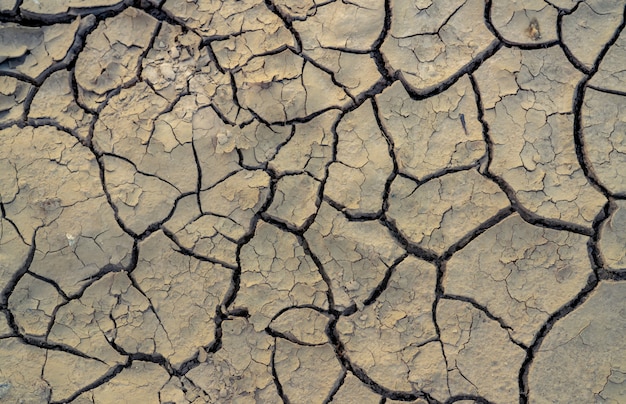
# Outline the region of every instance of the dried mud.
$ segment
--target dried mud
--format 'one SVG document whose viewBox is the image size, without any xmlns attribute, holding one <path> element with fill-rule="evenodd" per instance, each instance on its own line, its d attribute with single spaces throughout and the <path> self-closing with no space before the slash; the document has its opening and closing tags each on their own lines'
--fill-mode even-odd
<svg viewBox="0 0 626 404">
<path fill-rule="evenodd" d="M 604 0 L 345 0 L 0 0 L 0 403 L 348 403 L 626 403 L 626 60 L 625 2 Z"/>
</svg>

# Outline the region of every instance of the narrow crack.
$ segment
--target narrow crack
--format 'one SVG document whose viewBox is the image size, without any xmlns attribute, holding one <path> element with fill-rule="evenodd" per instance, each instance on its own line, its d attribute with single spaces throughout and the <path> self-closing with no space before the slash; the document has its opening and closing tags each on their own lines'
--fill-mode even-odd
<svg viewBox="0 0 626 404">
<path fill-rule="evenodd" d="M 43 371 L 50 364 L 48 353 L 56 350 L 84 359 L 105 363 L 89 350 L 49 341 L 52 328 L 64 313 L 63 307 L 79 299 L 88 301 L 97 282 L 112 273 L 124 272 L 165 331 L 158 298 L 149 298 L 133 275 L 140 254 L 154 255 L 150 262 L 156 269 L 173 264 L 159 258 L 164 251 L 150 251 L 143 243 L 156 232 L 162 232 L 173 251 L 193 263 L 210 263 L 226 272 L 223 293 L 213 303 L 197 302 L 211 320 L 213 340 L 188 357 L 175 369 L 164 354 L 132 352 L 126 345 L 116 342 L 116 334 L 104 335 L 109 346 L 126 360 L 113 365 L 95 381 L 81 379 L 80 387 L 59 403 L 80 400 L 84 394 L 97 391 L 139 361 L 153 364 L 170 377 L 187 378 L 189 381 L 176 392 L 193 395 L 187 388 L 216 401 L 212 388 L 192 372 L 204 365 L 206 358 L 221 354 L 224 343 L 231 343 L 230 329 L 224 321 L 235 320 L 255 331 L 250 332 L 274 342 L 267 345 L 264 359 L 254 358 L 255 365 L 266 366 L 270 385 L 262 394 L 287 403 L 297 396 L 288 397 L 294 389 L 305 391 L 311 379 L 309 362 L 290 371 L 298 377 L 288 377 L 277 370 L 277 342 L 295 344 L 296 350 L 331 346 L 338 361 L 338 378 L 320 368 L 315 376 L 327 379 L 308 398 L 312 402 L 332 403 L 334 398 L 351 394 L 348 384 L 354 383 L 353 375 L 379 402 L 421 400 L 429 404 L 471 401 L 477 403 L 506 402 L 497 391 L 508 388 L 504 373 L 479 380 L 468 369 L 479 364 L 464 364 L 444 345 L 448 316 L 445 306 L 455 300 L 475 309 L 508 334 L 511 347 L 525 351 L 521 367 L 514 369 L 515 396 L 519 393 L 519 403 L 530 403 L 531 369 L 538 363 L 542 345 L 555 334 L 550 334 L 594 296 L 600 285 L 618 285 L 626 280 L 626 271 L 610 269 L 600 234 L 614 216 L 625 193 L 610 191 L 600 170 L 596 171 L 589 149 L 597 145 L 588 133 L 583 110 L 588 89 L 616 97 L 626 97 L 626 91 L 604 83 L 591 83 L 610 51 L 621 47 L 620 35 L 624 34 L 626 7 L 622 10 L 621 22 L 605 44 L 597 44 L 590 52 L 600 52 L 590 68 L 564 35 L 572 18 L 583 6 L 579 1 L 566 9 L 546 1 L 549 14 L 540 16 L 542 32 L 546 19 L 553 14 L 557 40 L 540 40 L 539 22 L 531 18 L 540 12 L 526 10 L 526 18 L 536 22 L 536 38 L 517 41 L 500 28 L 494 0 L 400 10 L 394 1 L 386 0 L 377 6 L 383 10 L 375 19 L 368 14 L 372 9 L 345 0 L 342 4 L 327 0 L 312 6 L 266 0 L 256 5 L 215 4 L 215 9 L 189 0 L 122 0 L 102 6 L 102 0 L 85 3 L 84 7 L 42 4 L 41 12 L 34 10 L 39 1 L 16 0 L 0 12 L 0 35 L 10 39 L 12 27 L 56 29 L 81 18 L 72 41 L 44 37 L 41 44 L 13 50 L 12 44 L 4 56 L 0 55 L 0 82 L 8 84 L 0 89 L 0 217 L 6 226 L 0 227 L 0 259 L 19 244 L 25 253 L 17 268 L 5 268 L 3 284 L 0 284 L 0 310 L 6 318 L 0 342 L 14 340 L 44 350 L 43 366 L 36 376 L 41 383 L 45 402 L 52 402 L 54 381 L 45 379 Z M 509 293 L 509 298 L 549 316 L 528 345 L 514 339 L 516 322 L 491 313 L 492 303 L 444 290 L 448 261 L 481 243 L 487 230 L 504 227 L 519 214 L 525 223 L 562 233 L 563 237 L 585 237 L 591 274 L 583 288 L 554 313 L 538 304 L 516 300 Z M 588 226 L 561 220 L 560 209 L 570 209 L 555 203 L 556 213 L 547 218 L 526 207 L 515 182 L 499 170 L 500 132 L 490 132 L 499 122 L 492 122 L 483 102 L 502 101 L 517 88 L 515 96 L 528 95 L 534 107 L 523 108 L 521 119 L 513 107 L 504 110 L 513 121 L 522 123 L 505 139 L 513 144 L 522 129 L 525 137 L 535 136 L 531 114 L 558 101 L 546 97 L 548 93 L 532 89 L 519 91 L 526 85 L 519 74 L 520 67 L 508 66 L 507 52 L 521 50 L 529 54 L 551 48 L 565 54 L 563 66 L 546 59 L 536 66 L 529 61 L 520 61 L 534 81 L 549 81 L 558 76 L 559 69 L 574 68 L 582 77 L 572 91 L 574 156 L 586 179 L 607 201 L 598 212 L 585 212 Z M 434 298 L 418 302 L 428 309 L 435 335 L 408 345 L 413 349 L 428 349 L 428 343 L 438 343 L 445 366 L 441 373 L 442 381 L 410 382 L 408 375 L 419 377 L 421 370 L 400 359 L 408 369 L 407 382 L 412 390 L 394 390 L 385 376 L 377 374 L 378 354 L 363 342 L 372 342 L 355 331 L 353 334 L 337 330 L 339 319 L 365 310 L 375 310 L 378 323 L 389 313 L 403 310 L 403 303 L 394 301 L 395 281 L 401 282 L 405 263 L 417 258 L 434 266 Z M 463 227 L 462 218 L 451 224 L 440 223 L 431 226 L 441 233 L 451 232 L 453 241 L 444 243 L 444 248 L 413 242 L 406 231 L 407 219 L 391 209 L 395 184 L 409 180 L 415 183 L 411 197 L 417 197 L 430 182 L 451 178 L 454 174 L 477 172 L 506 194 L 510 206 L 493 210 L 489 218 L 472 227 Z M 378 153 L 391 161 L 392 168 L 371 174 L 382 189 L 380 206 L 372 209 L 354 210 L 346 200 L 335 196 L 332 181 L 344 186 L 350 178 L 328 179 L 332 164 L 341 163 L 352 171 L 375 159 Z M 131 192 L 111 183 L 105 159 L 116 157 L 131 167 L 134 172 L 179 191 L 167 201 L 162 190 L 153 191 L 143 213 L 145 225 L 133 226 L 132 216 L 140 214 L 120 205 L 124 192 Z M 18 284 L 26 275 L 46 285 L 44 289 L 56 293 L 57 303 L 51 308 L 44 338 L 23 333 L 22 313 L 12 312 Z M 118 144 L 109 152 L 100 149 L 95 129 L 105 114 L 122 112 L 137 131 L 149 131 L 150 159 L 136 158 L 134 143 Z M 292 331 L 277 331 L 270 323 L 289 310 L 312 309 L 318 316 L 329 318 L 324 332 L 329 342 L 301 342 Z M 209 230 L 233 245 L 228 258 L 191 247 L 174 226 L 184 227 L 207 215 L 216 220 Z M 430 61 L 409 67 L 394 53 L 392 41 L 406 41 L 420 34 L 410 33 L 416 25 L 434 24 L 430 32 L 442 43 L 428 47 Z M 375 124 L 386 144 L 359 154 L 365 142 L 359 126 L 350 127 L 349 114 L 371 100 Z M 355 262 L 368 261 L 354 280 L 370 282 L 357 303 L 339 306 L 335 295 L 345 284 L 341 271 L 355 271 Z M 119 105 L 114 98 L 132 92 L 138 99 L 145 96 L 137 90 L 143 88 L 167 98 L 167 106 L 155 112 L 135 111 L 133 103 L 121 106 L 129 111 L 114 111 Z M 36 265 L 52 265 L 57 272 L 66 270 L 64 259 L 76 261 L 78 267 L 89 268 L 89 274 L 71 291 L 66 291 L 62 273 L 54 276 L 30 267 L 41 252 Z M 132 36 L 143 27 L 117 27 L 106 24 L 125 13 L 151 16 L 156 21 L 143 45 L 133 45 Z M 56 72 L 69 75 L 69 82 L 62 84 L 71 91 L 72 104 L 57 112 L 47 91 L 40 91 L 45 82 Z M 442 164 L 418 177 L 403 166 L 405 157 L 423 161 L 427 165 L 422 148 L 414 146 L 424 139 L 427 150 L 442 148 Z M 104 92 L 88 94 L 79 73 L 86 63 L 98 64 L 99 60 L 84 61 L 81 55 L 100 49 L 104 73 L 93 77 Z M 380 234 L 356 243 L 367 244 L 375 258 L 365 257 L 359 248 L 345 246 L 351 236 L 340 233 L 340 226 L 379 226 Z M 217 152 L 220 129 L 209 126 L 197 113 L 208 107 L 215 112 L 217 123 L 243 138 L 230 152 Z M 72 217 L 89 198 L 81 195 L 89 190 L 94 178 L 107 203 L 93 217 Z M 458 136 L 453 152 L 471 154 L 469 139 L 481 126 L 485 155 L 474 158 L 444 156 L 449 137 Z M 305 82 L 303 69 L 295 79 L 286 74 L 291 66 L 282 66 L 281 56 L 287 54 L 325 79 L 319 86 Z M 220 387 L 228 398 L 235 394 L 256 398 L 260 387 L 246 390 L 239 378 L 257 378 L 249 368 Z M 354 9 L 354 16 L 337 13 L 332 17 L 352 22 L 331 35 L 318 19 L 333 7 Z M 294 180 L 298 175 L 318 187 L 311 200 L 301 196 L 299 188 L 288 196 L 279 186 L 282 179 Z M 293 281 L 286 289 L 288 297 L 274 308 L 270 297 L 255 291 L 256 276 L 282 293 L 283 282 Z M 409 101 L 438 100 L 432 112 L 449 111 L 447 120 L 424 118 L 428 112 L 421 105 L 415 108 L 392 91 L 402 87 Z M 468 76 L 474 98 L 477 117 L 467 109 L 464 96 L 454 101 L 454 85 Z M 172 179 L 163 173 L 184 163 L 171 145 L 176 143 L 193 157 L 188 179 L 182 170 L 180 178 Z M 471 33 L 453 32 L 455 21 L 470 7 L 476 7 L 476 24 L 481 26 Z M 251 56 L 244 62 L 220 66 L 214 47 L 222 58 L 217 42 L 232 41 L 226 51 Z M 63 210 L 50 221 L 49 211 L 35 213 L 34 207 L 43 198 L 63 200 Z M 362 72 L 358 69 L 349 77 L 339 71 L 346 67 L 337 55 L 368 59 Z M 303 214 L 301 221 L 274 212 L 281 203 L 292 203 L 294 212 L 307 204 L 316 208 Z M 281 237 L 267 241 L 267 247 L 256 244 L 257 227 L 272 225 Z M 65 258 L 76 227 L 91 234 L 82 236 L 94 241 L 93 252 L 87 244 L 76 245 Z M 269 83 L 258 95 L 236 80 L 245 71 L 244 81 L 257 74 L 261 83 Z M 449 67 L 432 62 L 441 56 L 463 58 L 464 65 L 450 72 L 437 72 Z M 35 75 L 20 67 L 44 52 L 50 59 Z M 227 211 L 211 205 L 201 193 L 218 190 L 222 199 L 232 205 Z M 146 60 L 168 83 L 165 91 L 153 80 L 142 77 Z M 512 258 L 517 252 L 516 242 L 527 236 L 516 230 L 508 241 L 497 237 Z M 63 132 L 80 143 L 70 150 L 48 135 L 48 131 Z M 242 249 L 247 246 L 256 250 L 258 273 L 248 269 Z M 137 54 L 125 62 L 123 52 L 111 61 L 106 53 L 115 47 L 126 47 Z M 303 278 L 297 281 L 293 272 L 267 274 L 281 260 L 287 269 L 295 265 Z M 435 73 L 446 77 L 418 90 L 411 83 Z M 192 198 L 201 213 L 182 219 L 177 215 Z M 57 178 L 45 165 L 63 160 L 67 178 Z M 157 38 L 166 37 L 172 27 L 178 34 L 158 45 L 161 55 L 155 61 L 149 52 L 155 49 Z M 557 153 L 557 144 L 544 150 L 539 141 L 532 143 L 529 154 Z M 36 127 L 34 144 L 23 144 L 18 133 Z M 368 39 L 362 45 L 350 46 L 351 34 L 361 30 Z M 457 194 L 451 196 L 453 208 L 441 209 L 447 221 L 456 211 Z M 414 207 L 430 220 L 436 216 L 417 200 Z M 426 140 L 417 128 L 430 124 L 435 130 Z M 27 290 L 32 300 L 42 305 L 46 297 L 36 294 L 45 292 Z M 318 213 L 328 205 L 337 212 L 336 220 Z M 164 114 L 172 118 L 163 129 L 153 125 Z M 322 248 L 309 235 L 318 231 L 327 244 Z M 387 238 L 400 252 L 393 256 L 381 240 Z M 302 97 L 305 111 L 295 111 L 290 103 Z M 108 313 L 116 331 L 124 316 Z M 113 29 L 127 30 L 127 37 L 114 41 Z M 68 45 L 66 53 L 52 56 L 54 46 Z M 485 374 L 501 358 L 482 355 L 494 362 L 481 370 Z M 162 385 L 154 391 L 154 398 L 166 400 Z M 254 175 L 263 172 L 264 185 L 248 185 L 257 180 Z M 467 276 L 482 276 L 467 262 Z M 555 260 L 566 261 L 565 243 Z M 486 79 L 481 68 L 488 65 L 494 75 Z M 8 161 L 10 175 L 2 177 L 3 161 Z M 419 285 L 406 285 L 416 300 Z M 543 271 L 550 277 L 552 268 L 537 267 L 527 271 Z M 381 349 L 391 349 L 395 341 L 381 341 Z M 189 75 L 181 84 L 176 80 L 176 72 Z M 30 111 L 49 110 L 53 116 L 36 115 Z M 377 266 L 378 274 L 375 283 L 367 279 Z M 296 261 L 306 258 L 310 274 Z M 191 80 L 195 75 L 208 77 L 199 84 Z M 458 369 L 460 382 L 454 382 L 451 370 Z M 327 267 L 325 253 L 339 269 Z M 545 111 L 548 117 L 560 113 L 562 118 L 571 113 Z M 290 39 L 284 43 L 273 43 L 283 34 Z M 271 320 L 259 327 L 259 314 Z M 185 44 L 185 33 L 194 37 L 193 44 Z M 409 141 L 398 135 L 400 130 L 410 134 Z M 239 297 L 256 303 L 239 305 Z M 171 346 L 180 343 L 165 333 Z M 298 201 L 280 201 L 280 198 L 300 197 Z M 480 273 L 489 271 L 479 259 Z M 536 248 L 524 252 L 524 254 L 541 254 Z M 549 168 L 566 172 L 566 165 Z M 286 247 L 282 236 L 294 240 Z M 280 249 L 287 251 L 284 257 L 275 256 Z M 99 44 L 100 27 L 106 40 Z M 146 164 L 163 165 L 152 171 Z M 315 325 L 293 324 L 293 327 L 315 327 Z M 201 51 L 203 64 L 194 59 Z M 477 324 L 468 325 L 471 336 Z M 242 272 L 246 267 L 245 284 L 242 284 Z M 406 327 L 401 318 L 395 327 Z M 66 117 L 81 124 L 67 124 Z M 343 162 L 338 159 L 340 141 Z M 203 181 L 215 182 L 203 189 Z M 119 138 L 133 137 L 119 132 Z M 374 365 L 365 365 L 371 356 Z M 375 77 L 365 77 L 373 69 Z M 424 50 L 411 49 L 415 55 Z"/>
</svg>

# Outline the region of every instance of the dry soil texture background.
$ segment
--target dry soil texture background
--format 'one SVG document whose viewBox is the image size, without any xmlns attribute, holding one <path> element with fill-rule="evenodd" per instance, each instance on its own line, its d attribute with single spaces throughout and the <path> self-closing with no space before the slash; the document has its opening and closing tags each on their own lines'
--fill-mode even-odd
<svg viewBox="0 0 626 404">
<path fill-rule="evenodd" d="M 330 0 L 0 0 L 0 401 L 4 403 L 467 403 L 626 403 L 626 57 L 625 2 L 612 0 Z"/>
</svg>

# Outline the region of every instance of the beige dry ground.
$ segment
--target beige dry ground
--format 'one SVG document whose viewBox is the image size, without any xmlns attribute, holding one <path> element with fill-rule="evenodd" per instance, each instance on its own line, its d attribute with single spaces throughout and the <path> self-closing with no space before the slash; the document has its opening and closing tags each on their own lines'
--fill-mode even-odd
<svg viewBox="0 0 626 404">
<path fill-rule="evenodd" d="M 0 403 L 356 403 L 626 403 L 626 0 L 0 0 Z"/>
</svg>

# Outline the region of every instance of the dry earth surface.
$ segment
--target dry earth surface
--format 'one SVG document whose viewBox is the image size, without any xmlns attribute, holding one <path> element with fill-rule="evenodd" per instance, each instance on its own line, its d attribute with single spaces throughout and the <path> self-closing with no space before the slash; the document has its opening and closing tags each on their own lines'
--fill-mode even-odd
<svg viewBox="0 0 626 404">
<path fill-rule="evenodd" d="M 5 403 L 527 403 L 626 403 L 626 59 L 625 0 L 0 0 L 0 402 Z"/>
</svg>

